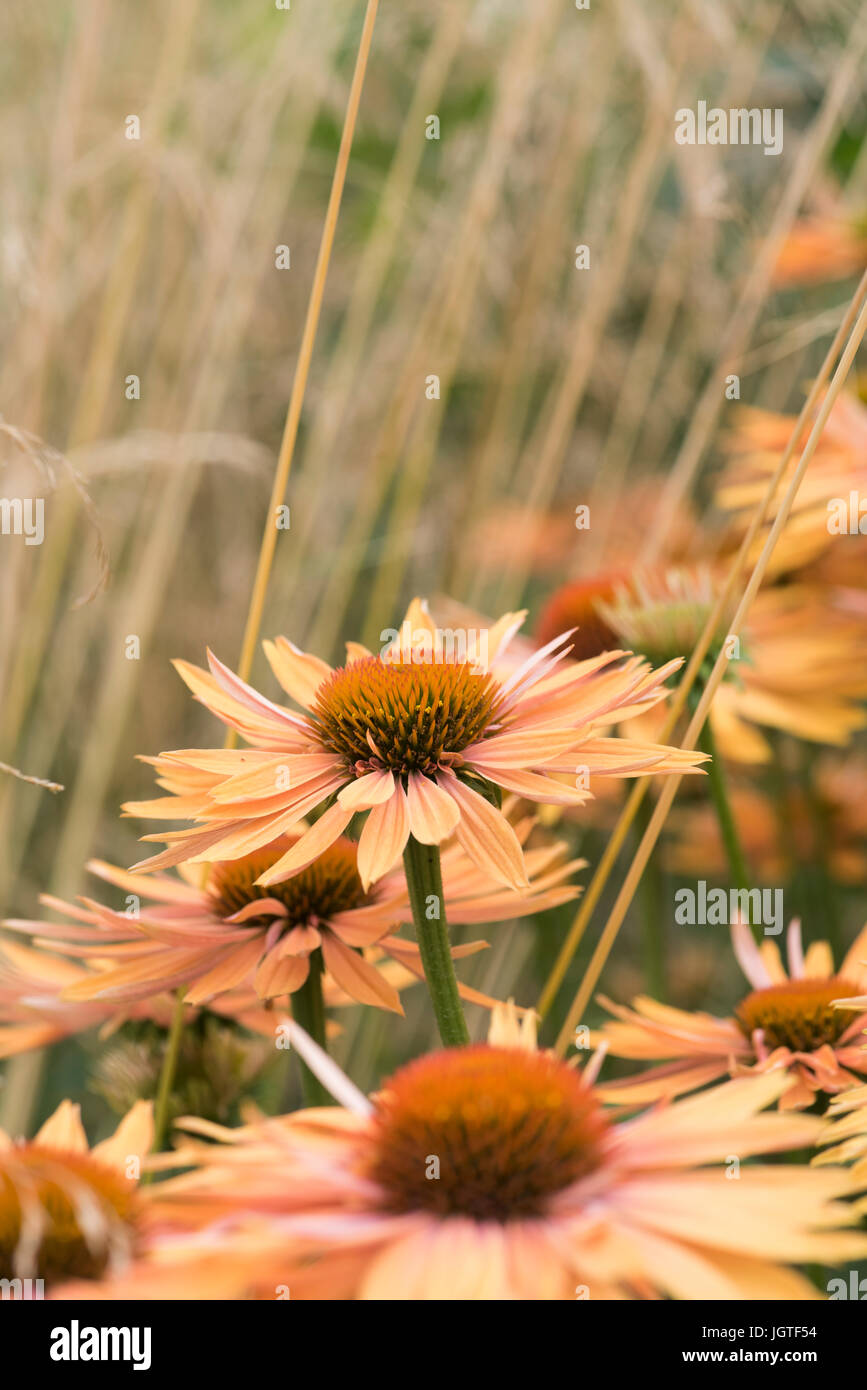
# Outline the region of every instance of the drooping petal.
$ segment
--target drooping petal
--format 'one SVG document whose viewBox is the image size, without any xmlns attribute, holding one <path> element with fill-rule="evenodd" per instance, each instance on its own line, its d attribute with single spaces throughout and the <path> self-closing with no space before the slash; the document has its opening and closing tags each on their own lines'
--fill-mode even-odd
<svg viewBox="0 0 867 1390">
<path fill-rule="evenodd" d="M 426 844 L 440 844 L 454 832 L 460 818 L 460 812 L 454 799 L 431 779 L 414 771 L 408 776 L 407 797 L 410 827 L 410 832 L 417 841 Z"/>
<path fill-rule="evenodd" d="M 402 854 L 409 836 L 409 816 L 406 796 L 401 785 L 397 783 L 389 800 L 374 807 L 370 812 L 363 828 L 358 847 L 357 868 L 365 891 L 375 882 L 392 868 Z"/>
</svg>

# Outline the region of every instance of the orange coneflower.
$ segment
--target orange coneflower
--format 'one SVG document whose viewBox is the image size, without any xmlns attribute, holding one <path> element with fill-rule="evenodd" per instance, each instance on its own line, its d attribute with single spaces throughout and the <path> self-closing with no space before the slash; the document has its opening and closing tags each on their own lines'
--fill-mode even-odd
<svg viewBox="0 0 867 1390">
<path fill-rule="evenodd" d="M 823 1123 L 814 1117 L 759 1113 L 779 1095 L 786 1082 L 779 1074 L 739 1080 L 619 1124 L 611 1124 L 592 1085 L 579 1072 L 507 1033 L 503 1043 L 435 1052 L 400 1069 L 369 1102 L 343 1079 L 347 1109 L 309 1110 L 233 1131 L 190 1122 L 210 1142 L 183 1146 L 172 1162 L 193 1165 L 193 1171 L 159 1186 L 160 1219 L 176 1232 L 123 1280 L 74 1289 L 77 1297 L 164 1297 L 189 1283 L 189 1263 L 209 1248 L 224 1298 L 237 1247 L 234 1296 L 251 1296 L 251 1286 L 287 1288 L 293 1299 L 482 1300 L 817 1298 L 816 1290 L 786 1263 L 840 1261 L 867 1252 L 867 1238 L 839 1228 L 857 1221 L 850 1207 L 834 1199 L 852 1189 L 848 1174 L 792 1165 L 752 1166 L 751 1157 L 815 1145 Z M 739 1157 L 738 1181 L 726 1181 L 722 1164 Z"/>
<path fill-rule="evenodd" d="M 867 266 L 867 224 L 857 217 L 826 213 L 803 218 L 796 222 L 782 246 L 773 273 L 773 284 L 777 289 L 826 283 L 861 273 Z"/>
<path fill-rule="evenodd" d="M 738 638 L 729 638 L 724 614 L 710 650 L 712 660 L 723 645 L 730 659 L 725 679 L 717 689 L 708 719 L 721 755 L 738 762 L 756 763 L 770 760 L 771 748 L 759 728 L 776 729 L 810 741 L 845 745 L 867 721 L 862 699 L 867 693 L 867 629 L 861 619 L 832 607 L 824 593 L 795 584 L 763 590 L 754 600 Z M 673 650 L 692 650 L 715 603 L 718 580 L 709 568 L 685 568 L 635 579 L 618 590 L 615 600 L 598 604 L 601 616 L 622 641 L 627 641 L 653 661 Z M 655 715 L 649 716 L 639 732 L 651 734 Z"/>
<path fill-rule="evenodd" d="M 136 1181 L 153 1139 L 151 1107 L 146 1101 L 135 1104 L 111 1138 L 89 1149 L 78 1106 L 67 1100 L 62 1103 L 31 1141 L 15 1141 L 0 1131 L 0 1279 L 43 1280 L 47 1286 L 69 1279 L 96 1280 L 120 1270 L 136 1254 L 141 1242 L 141 1213 L 136 1196 Z"/>
<path fill-rule="evenodd" d="M 391 932 L 412 920 L 404 872 L 398 868 L 365 889 L 358 872 L 358 845 L 341 836 L 305 869 L 265 890 L 259 882 L 286 853 L 292 838 L 285 837 L 240 859 L 211 865 L 203 887 L 200 870 L 182 868 L 180 877 L 160 873 L 141 878 L 97 860 L 89 865 L 91 871 L 115 887 L 139 893 L 145 901 L 134 917 L 85 898 L 79 908 L 50 898 L 49 903 L 73 919 L 68 923 L 12 921 L 8 926 L 35 934 L 100 966 L 66 983 L 60 999 L 126 1005 L 184 984 L 188 1003 L 202 1004 L 241 988 L 250 976 L 262 1000 L 292 994 L 305 983 L 316 954 L 336 986 L 356 1001 L 402 1012 L 397 991 L 382 972 L 358 950 L 375 944 L 414 975 L 422 974 L 416 946 Z M 488 923 L 548 909 L 575 898 L 580 888 L 566 881 L 584 861 L 569 860 L 561 842 L 526 850 L 528 886 L 519 893 L 509 892 L 475 866 L 454 842 L 442 856 L 445 909 L 454 925 Z M 523 817 L 512 826 L 518 844 L 524 845 L 532 828 L 531 818 Z M 465 996 L 479 1002 L 493 1002 L 468 989 Z M 455 948 L 460 956 L 477 948 L 472 945 Z"/>
<path fill-rule="evenodd" d="M 848 391 L 837 398 L 793 504 L 792 511 L 769 563 L 769 574 L 797 570 L 814 561 L 832 545 L 846 550 L 859 533 L 858 498 L 867 498 L 867 408 L 858 394 Z M 733 514 L 736 527 L 745 530 L 762 500 L 796 423 L 796 416 L 752 407 L 740 407 L 733 428 L 724 436 L 723 445 L 729 457 L 715 497 L 722 510 Z M 814 422 L 807 420 L 786 474 L 782 478 L 768 513 L 768 526 L 773 521 L 776 506 L 788 486 Z M 755 560 L 766 536 L 765 530 L 758 535 L 750 558 Z"/>
<path fill-rule="evenodd" d="M 638 1076 L 606 1084 L 602 1089 L 606 1099 L 630 1105 L 678 1095 L 725 1076 L 749 1072 L 780 1073 L 784 1078 L 780 1107 L 799 1110 L 812 1105 L 824 1094 L 833 1094 L 854 1086 L 867 1071 L 867 1056 L 861 1035 L 867 1021 L 867 1012 L 854 1018 L 835 1007 L 835 1001 L 867 986 L 867 927 L 861 932 L 836 973 L 828 943 L 819 941 L 802 951 L 800 924 L 794 921 L 788 929 L 788 977 L 775 943 L 767 940 L 757 947 L 749 927 L 741 921 L 732 926 L 733 949 L 753 991 L 738 1004 L 733 1016 L 724 1018 L 673 1008 L 644 997 L 635 999 L 631 1010 L 603 998 L 603 1004 L 619 1021 L 606 1023 L 598 1034 L 613 1056 L 664 1063 Z"/>
<path fill-rule="evenodd" d="M 579 766 L 591 774 L 616 776 L 695 771 L 703 756 L 657 745 L 602 737 L 600 727 L 653 706 L 665 696 L 664 683 L 678 663 L 654 671 L 642 660 L 616 650 L 567 666 L 568 633 L 541 649 L 504 679 L 499 676 L 501 657 L 524 615 L 510 613 L 468 644 L 467 655 L 433 655 L 441 638 L 425 607 L 415 600 L 404 623 L 411 642 L 390 643 L 379 656 L 352 643 L 346 665 L 335 670 L 281 638 L 264 646 L 276 676 L 305 713 L 299 715 L 266 699 L 210 656 L 211 674 L 181 662 L 177 667 L 197 698 L 253 745 L 253 751 L 180 751 L 162 755 L 156 762 L 174 796 L 126 806 L 130 814 L 198 820 L 193 830 L 149 837 L 167 841 L 171 848 L 136 867 L 153 869 L 185 861 L 236 859 L 271 842 L 317 808 L 326 806 L 318 820 L 258 877 L 260 885 L 274 885 L 307 867 L 341 836 L 357 812 L 369 812 L 358 845 L 358 869 L 364 890 L 394 867 L 411 838 L 421 845 L 439 845 L 453 834 L 480 870 L 514 890 L 528 886 L 523 854 L 510 824 L 485 793 L 493 786 L 538 802 L 582 804 L 589 792 L 555 779 Z M 479 656 L 484 649 L 491 667 L 481 670 Z"/>
</svg>

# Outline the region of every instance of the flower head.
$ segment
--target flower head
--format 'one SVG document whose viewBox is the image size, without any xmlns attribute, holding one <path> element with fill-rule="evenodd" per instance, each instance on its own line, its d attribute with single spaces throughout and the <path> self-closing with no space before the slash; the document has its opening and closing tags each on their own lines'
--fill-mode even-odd
<svg viewBox="0 0 867 1390">
<path fill-rule="evenodd" d="M 602 776 L 695 771 L 703 755 L 652 744 L 629 743 L 599 736 L 605 725 L 653 706 L 665 695 L 664 682 L 677 663 L 656 671 L 619 650 L 567 665 L 569 633 L 561 635 L 509 671 L 502 656 L 524 615 L 509 614 L 464 645 L 443 642 L 425 607 L 415 600 L 400 632 L 378 656 L 352 643 L 345 666 L 335 670 L 280 638 L 265 649 L 279 682 L 305 712 L 299 715 L 266 699 L 210 656 L 210 674 L 180 662 L 177 667 L 197 697 L 252 745 L 251 751 L 178 751 L 155 760 L 170 797 L 126 806 L 129 814 L 193 819 L 197 827 L 160 836 L 171 848 L 136 867 L 152 869 L 186 861 L 238 859 L 301 825 L 301 818 L 319 807 L 321 815 L 257 880 L 269 887 L 305 869 L 343 834 L 358 811 L 368 813 L 358 845 L 358 870 L 364 891 L 395 867 L 411 835 L 422 844 L 441 844 L 454 834 L 471 861 L 485 874 L 515 890 L 528 887 L 524 857 L 512 827 L 494 802 L 503 790 L 537 801 L 561 805 L 580 804 L 590 796 L 583 785 L 563 783 L 557 775 L 581 770 Z"/>
<path fill-rule="evenodd" d="M 629 1105 L 681 1094 L 728 1074 L 781 1072 L 785 1080 L 780 1106 L 797 1110 L 811 1106 L 823 1094 L 834 1094 L 856 1086 L 861 1075 L 867 1074 L 867 1054 L 860 1038 L 867 1021 L 867 1000 L 861 1000 L 865 1011 L 846 1014 L 834 1002 L 867 986 L 867 928 L 858 936 L 836 973 L 827 942 L 815 942 L 803 953 L 799 922 L 790 923 L 788 938 L 789 977 L 785 971 L 776 944 L 767 940 L 758 948 L 747 924 L 738 921 L 732 928 L 734 948 L 741 967 L 753 988 L 727 1019 L 673 1008 L 643 997 L 634 1000 L 632 1010 L 602 1000 L 619 1021 L 606 1023 L 599 1034 L 613 1056 L 660 1061 L 664 1064 L 633 1078 L 609 1083 L 602 1088 L 607 1099 Z"/>
<path fill-rule="evenodd" d="M 131 1171 L 138 1172 L 152 1142 L 151 1106 L 143 1101 L 135 1105 L 111 1138 L 89 1149 L 78 1106 L 65 1100 L 32 1140 L 15 1142 L 0 1131 L 0 1279 L 42 1279 L 49 1286 L 72 1279 L 97 1280 L 120 1269 L 134 1256 L 141 1242 L 141 1212 Z"/>
<path fill-rule="evenodd" d="M 294 841 L 286 836 L 243 857 L 210 865 L 203 885 L 200 869 L 183 868 L 179 877 L 161 873 L 139 878 L 101 861 L 91 862 L 91 871 L 118 889 L 137 888 L 144 902 L 135 916 L 84 898 L 82 908 L 49 900 L 70 918 L 66 923 L 13 921 L 7 925 L 31 933 L 84 957 L 92 968 L 78 973 L 60 993 L 68 1005 L 126 1006 L 184 984 L 188 1003 L 203 1004 L 228 999 L 252 980 L 259 998 L 267 1000 L 293 993 L 307 981 L 312 956 L 318 951 L 330 982 L 355 1001 L 402 1013 L 398 992 L 380 967 L 364 954 L 369 947 L 385 953 L 414 975 L 422 973 L 417 946 L 392 933 L 413 920 L 405 876 L 400 866 L 365 889 L 358 870 L 359 845 L 341 836 L 295 875 L 264 888 L 261 881 Z M 468 925 L 507 919 L 556 906 L 575 897 L 580 889 L 568 881 L 582 861 L 568 860 L 563 843 L 552 842 L 526 850 L 527 888 L 515 894 L 479 870 L 455 842 L 441 856 L 446 913 L 453 925 Z M 511 802 L 505 806 L 509 830 L 523 847 L 533 826 L 531 818 L 514 816 Z M 489 1004 L 487 997 L 466 989 L 466 997 Z M 467 954 L 478 946 L 455 947 L 456 954 Z M 240 1006 L 233 1011 L 248 1022 Z"/>
<path fill-rule="evenodd" d="M 843 1260 L 867 1250 L 864 1237 L 838 1229 L 858 1219 L 837 1197 L 851 1189 L 848 1175 L 791 1165 L 752 1165 L 748 1158 L 816 1143 L 823 1123 L 812 1117 L 760 1113 L 786 1085 L 779 1074 L 739 1080 L 616 1125 L 606 1116 L 595 1089 L 572 1067 L 528 1047 L 486 1045 L 434 1053 L 401 1069 L 371 1100 L 347 1094 L 353 1108 L 306 1111 L 232 1131 L 189 1121 L 209 1142 L 188 1141 L 172 1160 L 192 1170 L 159 1186 L 160 1222 L 191 1261 L 209 1244 L 216 1262 L 227 1274 L 237 1256 L 235 1295 L 252 1286 L 287 1285 L 293 1298 L 414 1300 L 439 1299 L 816 1298 L 809 1281 L 783 1267 L 787 1262 Z M 158 1246 L 125 1281 L 109 1283 L 96 1296 L 141 1297 L 165 1282 L 182 1284 L 189 1274 Z M 742 1161 L 738 1182 L 725 1182 L 723 1164 L 733 1151 Z M 250 1245 L 259 1261 L 251 1274 Z"/>
</svg>

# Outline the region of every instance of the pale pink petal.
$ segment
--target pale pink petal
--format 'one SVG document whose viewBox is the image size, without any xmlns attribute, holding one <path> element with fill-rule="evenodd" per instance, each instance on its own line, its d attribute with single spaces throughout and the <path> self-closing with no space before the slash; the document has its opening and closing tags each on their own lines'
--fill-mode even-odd
<svg viewBox="0 0 867 1390">
<path fill-rule="evenodd" d="M 751 928 L 744 920 L 740 919 L 731 925 L 732 942 L 736 957 L 746 978 L 755 989 L 762 989 L 770 986 L 773 982 L 754 939 Z"/>
</svg>

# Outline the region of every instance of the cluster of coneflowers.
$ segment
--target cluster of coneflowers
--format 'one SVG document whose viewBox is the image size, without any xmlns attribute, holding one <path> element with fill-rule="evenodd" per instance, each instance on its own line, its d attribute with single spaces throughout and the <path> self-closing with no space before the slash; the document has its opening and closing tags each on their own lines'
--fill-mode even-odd
<svg viewBox="0 0 867 1390">
<path fill-rule="evenodd" d="M 454 946 L 448 925 L 493 925 L 573 900 L 580 862 L 533 824 L 537 804 L 580 817 L 607 780 L 703 772 L 707 756 L 656 742 L 652 735 L 676 658 L 657 667 L 612 643 L 607 625 L 629 627 L 647 650 L 687 639 L 704 614 L 704 578 L 686 572 L 654 589 L 593 584 L 563 591 L 553 607 L 579 609 L 565 632 L 520 650 L 522 613 L 509 614 L 485 630 L 489 666 L 437 652 L 437 630 L 425 604 L 412 603 L 399 640 L 376 654 L 353 642 L 338 670 L 280 637 L 264 650 L 289 703 L 270 700 L 209 655 L 209 670 L 177 664 L 193 695 L 244 742 L 242 747 L 173 750 L 153 759 L 164 796 L 125 807 L 131 815 L 191 824 L 150 835 L 166 847 L 129 871 L 97 861 L 90 870 L 127 899 L 121 908 L 85 896 L 76 905 L 45 898 L 55 919 L 7 924 L 35 941 L 4 943 L 0 998 L 7 1054 L 89 1028 L 159 1030 L 164 1043 L 155 1110 L 138 1098 L 113 1138 L 89 1152 L 76 1106 L 66 1101 L 30 1143 L 7 1141 L 1 1151 L 0 1276 L 44 1279 L 57 1298 L 237 1297 L 350 1298 L 811 1298 L 817 1289 L 795 1265 L 833 1265 L 867 1256 L 857 1200 L 859 1169 L 843 1162 L 867 1150 L 864 1098 L 867 944 L 862 934 L 836 970 L 823 943 L 803 952 L 797 927 L 788 934 L 789 978 L 774 944 L 757 945 L 747 924 L 734 925 L 734 948 L 752 987 L 731 1018 L 715 1019 L 640 999 L 602 1028 L 593 1060 L 583 1068 L 537 1047 L 535 1015 L 458 984 L 454 962 L 482 943 Z M 182 1117 L 174 1148 L 161 1152 L 184 1043 L 200 1038 L 188 1066 L 208 1070 L 205 1019 L 279 1038 L 302 1061 L 308 1108 L 227 1127 L 194 1112 Z M 444 1047 L 408 1063 L 367 1098 L 328 1056 L 332 1005 L 348 1000 L 401 1015 L 400 986 L 423 979 Z M 604 1053 L 661 1064 L 625 1080 L 599 1081 Z M 463 999 L 491 1008 L 488 1041 L 469 1039 Z M 833 1122 L 819 1113 L 836 1096 Z"/>
</svg>

